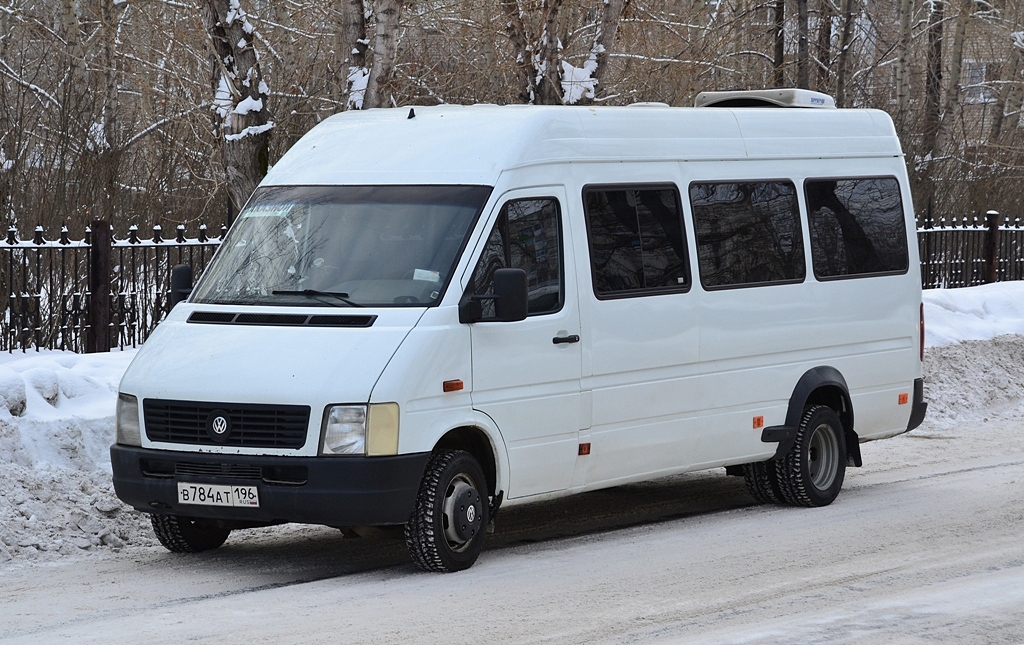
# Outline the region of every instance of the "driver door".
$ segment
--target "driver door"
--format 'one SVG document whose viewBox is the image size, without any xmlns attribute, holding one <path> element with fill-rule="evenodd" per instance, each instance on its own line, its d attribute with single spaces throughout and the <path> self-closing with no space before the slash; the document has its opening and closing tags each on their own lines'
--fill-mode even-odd
<svg viewBox="0 0 1024 645">
<path fill-rule="evenodd" d="M 487 321 L 493 314 L 493 301 L 483 300 L 484 319 L 471 324 L 473 378 L 472 400 L 474 408 L 488 415 L 498 427 L 507 447 L 510 466 L 508 498 L 517 498 L 567 489 L 571 483 L 578 450 L 578 432 L 581 419 L 580 386 L 582 363 L 579 316 L 571 244 L 567 244 L 569 225 L 564 213 L 564 192 L 560 187 L 505 194 L 468 287 L 478 294 L 492 293 L 494 270 L 501 268 L 520 268 L 526 271 L 529 291 L 527 319 L 515 322 Z"/>
</svg>

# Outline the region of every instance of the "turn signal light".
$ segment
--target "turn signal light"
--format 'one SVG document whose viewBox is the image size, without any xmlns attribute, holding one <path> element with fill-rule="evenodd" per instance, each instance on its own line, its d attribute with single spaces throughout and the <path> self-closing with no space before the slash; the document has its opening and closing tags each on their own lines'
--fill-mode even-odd
<svg viewBox="0 0 1024 645">
<path fill-rule="evenodd" d="M 452 392 L 462 390 L 464 389 L 464 382 L 459 379 L 443 381 L 443 392 Z"/>
</svg>

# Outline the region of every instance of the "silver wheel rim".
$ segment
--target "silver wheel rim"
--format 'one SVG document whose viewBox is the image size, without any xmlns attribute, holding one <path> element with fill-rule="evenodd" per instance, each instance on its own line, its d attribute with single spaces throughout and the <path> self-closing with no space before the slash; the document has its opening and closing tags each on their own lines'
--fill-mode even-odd
<svg viewBox="0 0 1024 645">
<path fill-rule="evenodd" d="M 838 442 L 835 431 L 829 424 L 822 423 L 815 428 L 811 437 L 808 458 L 809 473 L 812 484 L 819 490 L 825 490 L 832 486 L 838 471 Z"/>
<path fill-rule="evenodd" d="M 459 516 L 458 500 L 465 491 L 475 489 L 472 480 L 461 473 L 455 476 L 447 488 L 442 506 L 444 534 L 449 547 L 456 552 L 464 549 L 470 544 L 471 540 L 462 540 L 456 531 L 455 524 Z"/>
</svg>

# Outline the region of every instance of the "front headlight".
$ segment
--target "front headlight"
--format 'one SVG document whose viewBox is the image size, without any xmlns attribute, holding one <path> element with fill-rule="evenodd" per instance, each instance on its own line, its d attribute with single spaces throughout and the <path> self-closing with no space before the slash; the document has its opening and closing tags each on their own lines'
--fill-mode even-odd
<svg viewBox="0 0 1024 645">
<path fill-rule="evenodd" d="M 340 405 L 330 406 L 325 411 L 320 455 L 388 456 L 397 454 L 398 448 L 399 420 L 399 407 L 397 403 L 385 403 L 366 406 Z"/>
<path fill-rule="evenodd" d="M 365 455 L 366 419 L 366 406 L 353 406 L 337 405 L 328 407 L 324 418 L 323 437 L 321 455 Z"/>
<path fill-rule="evenodd" d="M 141 436 L 138 403 L 137 397 L 119 392 L 116 409 L 116 440 L 117 444 L 133 446 L 141 446 Z"/>
</svg>

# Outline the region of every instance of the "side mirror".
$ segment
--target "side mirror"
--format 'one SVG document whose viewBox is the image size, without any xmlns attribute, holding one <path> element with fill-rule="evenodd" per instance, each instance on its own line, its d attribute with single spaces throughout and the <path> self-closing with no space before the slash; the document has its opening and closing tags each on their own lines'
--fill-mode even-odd
<svg viewBox="0 0 1024 645">
<path fill-rule="evenodd" d="M 495 271 L 494 278 L 494 291 L 496 319 L 503 322 L 512 322 L 524 320 L 527 316 L 528 308 L 528 296 L 527 275 L 523 269 L 503 268 Z"/>
<path fill-rule="evenodd" d="M 528 312 L 528 289 L 526 272 L 522 269 L 505 268 L 494 271 L 494 293 L 490 294 L 474 295 L 466 294 L 459 305 L 460 323 L 471 323 L 483 320 L 481 301 L 486 300 L 495 300 L 495 316 L 486 320 L 497 322 L 514 322 L 524 320 Z"/>
<path fill-rule="evenodd" d="M 193 274 L 191 266 L 182 264 L 173 267 L 171 271 L 170 282 L 170 309 L 180 302 L 185 300 L 190 295 L 192 288 Z"/>
</svg>

